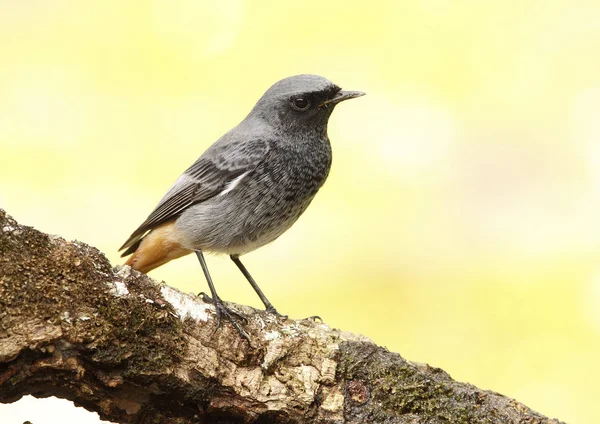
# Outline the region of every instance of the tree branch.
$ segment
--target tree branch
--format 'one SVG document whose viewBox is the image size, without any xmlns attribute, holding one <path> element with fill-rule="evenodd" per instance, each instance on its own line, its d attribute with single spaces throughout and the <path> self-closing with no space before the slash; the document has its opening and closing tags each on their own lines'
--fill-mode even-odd
<svg viewBox="0 0 600 424">
<path fill-rule="evenodd" d="M 247 330 L 252 342 L 242 339 L 228 322 L 215 332 L 214 307 L 191 295 L 185 294 L 126 267 L 113 268 L 101 252 L 80 242 L 69 242 L 20 225 L 0 209 L 0 403 L 14 402 L 26 394 L 67 398 L 89 410 L 98 412 L 103 419 L 123 423 L 512 423 L 557 423 L 504 396 L 454 381 L 441 369 L 409 362 L 362 337 L 339 331 L 312 320 L 282 321 L 246 306 L 231 305 L 248 318 Z"/>
</svg>

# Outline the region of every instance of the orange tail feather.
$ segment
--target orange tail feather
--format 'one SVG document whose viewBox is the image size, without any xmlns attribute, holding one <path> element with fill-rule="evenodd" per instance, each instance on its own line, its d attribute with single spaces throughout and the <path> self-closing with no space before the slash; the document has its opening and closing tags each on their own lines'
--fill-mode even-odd
<svg viewBox="0 0 600 424">
<path fill-rule="evenodd" d="M 192 252 L 192 250 L 187 249 L 182 246 L 178 232 L 175 229 L 173 222 L 168 222 L 152 230 L 149 234 L 145 236 L 136 250 L 128 259 L 125 264 L 141 272 L 146 273 L 172 260 L 188 254 Z"/>
</svg>

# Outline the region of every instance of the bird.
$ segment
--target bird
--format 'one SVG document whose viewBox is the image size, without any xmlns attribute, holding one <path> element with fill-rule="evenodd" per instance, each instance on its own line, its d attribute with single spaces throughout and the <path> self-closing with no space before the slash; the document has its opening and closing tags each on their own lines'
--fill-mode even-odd
<svg viewBox="0 0 600 424">
<path fill-rule="evenodd" d="M 309 205 L 328 176 L 332 161 L 332 151 L 327 132 L 328 121 L 335 106 L 343 101 L 363 96 L 364 92 L 343 90 L 323 76 L 302 74 L 281 79 L 270 87 L 241 122 L 217 140 L 176 180 L 144 222 L 135 230 L 119 250 L 124 250 L 122 257 L 130 255 L 125 264 L 141 272 L 146 273 L 172 260 L 195 252 L 211 292 L 209 299 L 216 308 L 216 329 L 221 325 L 221 317 L 225 317 L 241 335 L 247 337 L 240 323 L 245 320 L 243 316 L 225 305 L 217 293 L 205 260 L 204 252 L 227 254 L 248 281 L 263 303 L 267 312 L 278 317 L 283 317 L 267 298 L 241 261 L 241 256 L 275 240 L 292 226 Z"/>
</svg>

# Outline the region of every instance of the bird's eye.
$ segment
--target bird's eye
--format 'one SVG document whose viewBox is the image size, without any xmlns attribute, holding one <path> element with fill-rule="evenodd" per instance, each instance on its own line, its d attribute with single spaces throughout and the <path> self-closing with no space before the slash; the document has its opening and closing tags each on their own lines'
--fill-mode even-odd
<svg viewBox="0 0 600 424">
<path fill-rule="evenodd" d="M 291 104 L 294 109 L 298 111 L 303 112 L 309 109 L 311 105 L 311 103 L 308 99 L 300 97 L 292 100 Z"/>
</svg>

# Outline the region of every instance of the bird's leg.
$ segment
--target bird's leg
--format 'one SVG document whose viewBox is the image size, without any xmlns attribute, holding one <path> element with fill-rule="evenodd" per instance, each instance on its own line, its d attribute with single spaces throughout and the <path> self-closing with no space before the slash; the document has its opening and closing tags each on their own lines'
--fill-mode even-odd
<svg viewBox="0 0 600 424">
<path fill-rule="evenodd" d="M 212 302 L 216 309 L 217 324 L 215 330 L 219 328 L 221 323 L 221 317 L 223 316 L 227 318 L 242 337 L 249 340 L 249 337 L 238 322 L 237 320 L 248 321 L 242 315 L 226 307 L 217 294 L 215 288 L 202 252 L 201 250 L 195 250 L 196 254 L 198 258 L 209 286 L 212 297 Z"/>
<path fill-rule="evenodd" d="M 281 318 L 287 318 L 287 316 L 280 314 L 270 302 L 255 281 L 246 268 L 239 259 L 239 255 L 230 255 L 231 260 L 234 262 L 253 288 L 263 303 L 265 307 L 267 312 L 277 316 Z"/>
</svg>

